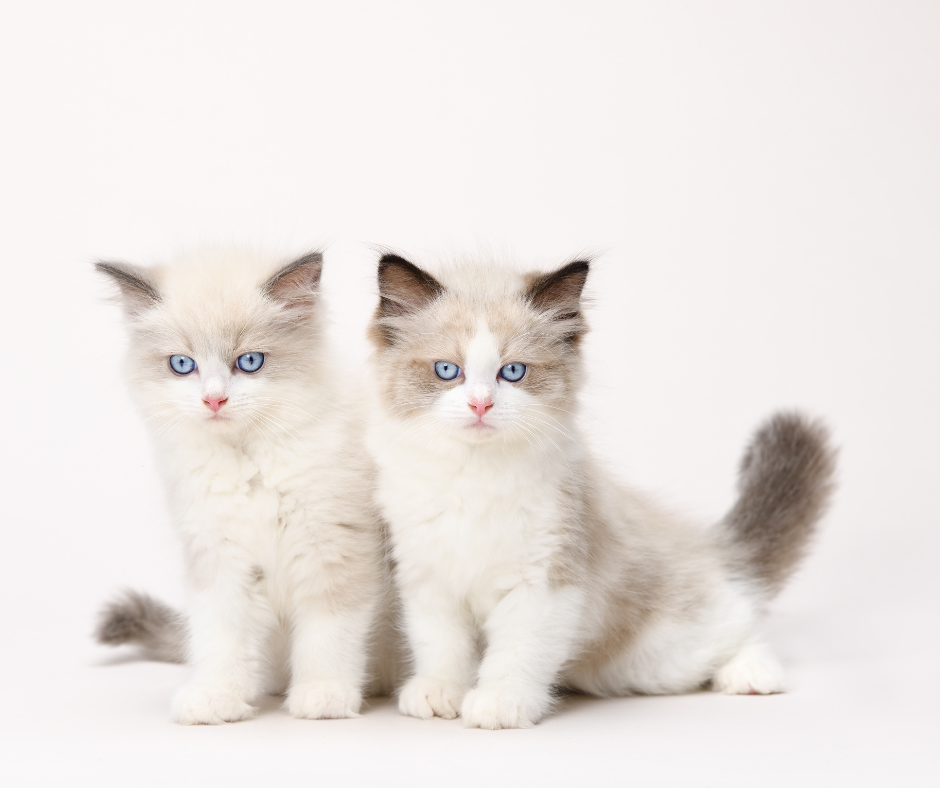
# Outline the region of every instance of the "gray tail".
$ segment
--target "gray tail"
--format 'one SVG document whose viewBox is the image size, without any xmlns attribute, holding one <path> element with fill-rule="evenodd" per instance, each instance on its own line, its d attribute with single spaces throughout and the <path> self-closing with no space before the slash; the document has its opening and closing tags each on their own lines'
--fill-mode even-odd
<svg viewBox="0 0 940 788">
<path fill-rule="evenodd" d="M 152 659 L 171 662 L 184 662 L 186 657 L 187 629 L 184 616 L 166 605 L 144 594 L 129 590 L 123 592 L 117 599 L 107 604 L 101 611 L 95 633 L 98 643 L 113 646 L 128 644 L 137 645 L 146 656 Z"/>
<path fill-rule="evenodd" d="M 825 512 L 833 491 L 836 453 L 830 445 L 829 432 L 823 424 L 796 413 L 777 413 L 757 430 L 742 460 L 739 479 L 739 498 L 720 526 L 736 563 L 743 574 L 759 582 L 771 596 L 778 592 L 802 558 L 819 520 Z"/>
</svg>

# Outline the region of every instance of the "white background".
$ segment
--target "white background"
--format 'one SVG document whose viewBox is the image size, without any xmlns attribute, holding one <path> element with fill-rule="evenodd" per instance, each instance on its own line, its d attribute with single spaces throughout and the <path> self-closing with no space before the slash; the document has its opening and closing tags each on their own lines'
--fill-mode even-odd
<svg viewBox="0 0 940 788">
<path fill-rule="evenodd" d="M 0 31 L 0 264 L 2 268 L 2 471 L 0 780 L 5 784 L 196 785 L 322 784 L 820 786 L 937 785 L 940 418 L 940 4 L 935 2 L 627 3 L 30 2 L 7 6 Z M 203 241 L 236 241 L 287 250 L 328 243 L 325 284 L 340 341 L 368 378 L 362 329 L 374 299 L 372 243 L 391 244 L 414 255 L 491 248 L 529 260 L 555 263 L 584 250 L 597 253 L 584 424 L 617 473 L 710 521 L 731 505 L 737 457 L 757 421 L 779 407 L 798 407 L 827 418 L 842 449 L 839 494 L 810 558 L 775 606 L 767 629 L 792 678 L 793 692 L 768 698 L 714 696 L 571 700 L 533 730 L 492 733 L 402 718 L 388 701 L 376 701 L 358 721 L 293 721 L 271 700 L 257 720 L 218 728 L 180 728 L 168 722 L 168 703 L 186 668 L 141 662 L 94 646 L 89 636 L 98 605 L 123 584 L 182 599 L 178 556 L 145 436 L 119 375 L 124 330 L 90 264 L 99 257 L 148 263 Z"/>
</svg>

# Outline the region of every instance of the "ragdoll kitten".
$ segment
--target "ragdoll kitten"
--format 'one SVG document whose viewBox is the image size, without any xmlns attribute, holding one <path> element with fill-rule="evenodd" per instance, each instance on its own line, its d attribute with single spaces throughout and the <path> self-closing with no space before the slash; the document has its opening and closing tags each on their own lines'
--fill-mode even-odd
<svg viewBox="0 0 940 788">
<path fill-rule="evenodd" d="M 678 520 L 646 498 L 617 484 L 578 442 L 573 413 L 582 376 L 580 341 L 586 330 L 580 299 L 590 264 L 578 261 L 546 274 L 521 274 L 494 266 L 455 266 L 435 277 L 398 256 L 385 255 L 378 266 L 380 301 L 370 332 L 376 353 L 377 413 L 367 442 L 378 463 L 377 497 L 388 524 L 415 673 L 399 693 L 400 712 L 421 718 L 462 716 L 465 726 L 495 729 L 531 727 L 551 708 L 553 685 L 600 695 L 682 693 L 709 682 L 714 690 L 737 694 L 780 692 L 784 686 L 781 668 L 756 633 L 761 610 L 791 573 L 829 498 L 834 461 L 823 426 L 791 413 L 773 416 L 756 434 L 742 462 L 739 500 L 723 521 L 707 532 Z"/>
<path fill-rule="evenodd" d="M 371 468 L 357 437 L 362 430 L 323 338 L 323 317 L 317 294 L 323 256 L 316 252 L 287 263 L 244 251 L 213 251 L 149 269 L 103 261 L 96 266 L 119 286 L 131 339 L 126 368 L 130 390 L 152 431 L 174 521 L 183 542 L 191 598 L 188 627 L 170 608 L 133 593 L 105 611 L 98 638 L 109 643 L 136 641 L 157 657 L 186 660 L 194 666 L 191 680 L 175 697 L 172 716 L 181 724 L 212 724 L 245 719 L 255 714 L 254 702 L 264 690 L 281 691 L 289 681 L 286 708 L 298 718 L 342 718 L 358 714 L 369 671 L 368 661 L 376 615 L 384 615 L 388 590 L 382 527 L 371 500 Z M 394 661 L 382 645 L 380 672 L 392 670 Z"/>
</svg>

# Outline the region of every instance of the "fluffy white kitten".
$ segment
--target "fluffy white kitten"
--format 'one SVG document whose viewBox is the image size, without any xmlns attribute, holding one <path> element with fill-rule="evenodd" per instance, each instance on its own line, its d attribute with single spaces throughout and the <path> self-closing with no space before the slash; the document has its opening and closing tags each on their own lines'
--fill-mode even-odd
<svg viewBox="0 0 940 788">
<path fill-rule="evenodd" d="M 370 468 L 357 436 L 362 431 L 324 341 L 322 311 L 317 298 L 323 256 L 316 252 L 287 263 L 242 250 L 215 250 L 149 269 L 103 261 L 96 266 L 119 286 L 131 337 L 126 369 L 130 390 L 152 431 L 174 521 L 183 543 L 191 599 L 187 626 L 172 610 L 135 593 L 105 610 L 98 636 L 104 643 L 137 642 L 159 657 L 190 661 L 193 677 L 173 701 L 173 719 L 182 724 L 213 724 L 249 718 L 262 691 L 287 692 L 286 708 L 297 718 L 356 717 L 369 676 L 369 657 L 377 615 L 387 621 L 388 587 L 381 522 L 371 502 Z M 379 643 L 374 690 L 387 690 L 395 655 L 386 642 Z"/>
<path fill-rule="evenodd" d="M 400 712 L 420 718 L 462 716 L 465 726 L 495 729 L 533 726 L 551 708 L 553 686 L 603 695 L 688 692 L 705 684 L 727 693 L 775 693 L 785 688 L 781 668 L 756 633 L 761 609 L 793 569 L 828 499 L 834 462 L 824 428 L 795 414 L 777 415 L 758 431 L 742 464 L 739 501 L 723 522 L 708 531 L 683 523 L 646 498 L 615 483 L 579 444 L 573 413 L 581 376 L 579 341 L 586 330 L 580 298 L 590 265 L 579 260 L 548 274 L 523 274 L 495 266 L 456 265 L 435 277 L 400 257 L 386 254 L 379 266 L 380 303 L 371 329 L 377 360 L 375 418 L 367 441 L 379 467 L 377 497 L 388 522 L 415 673 L 399 693 Z"/>
</svg>

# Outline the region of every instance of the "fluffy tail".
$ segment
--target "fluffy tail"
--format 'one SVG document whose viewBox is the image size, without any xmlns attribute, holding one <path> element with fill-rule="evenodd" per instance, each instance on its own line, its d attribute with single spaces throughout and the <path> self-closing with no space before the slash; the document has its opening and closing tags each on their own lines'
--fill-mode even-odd
<svg viewBox="0 0 940 788">
<path fill-rule="evenodd" d="M 779 591 L 805 553 L 807 545 L 828 505 L 834 486 L 833 480 L 836 452 L 831 448 L 828 431 L 823 424 L 796 413 L 777 413 L 758 429 L 742 460 L 739 481 L 739 498 L 720 526 L 737 568 L 745 575 L 759 582 L 771 597 Z"/>
<path fill-rule="evenodd" d="M 171 662 L 184 662 L 186 657 L 187 628 L 185 618 L 179 613 L 168 606 L 144 594 L 126 590 L 118 599 L 107 604 L 101 612 L 95 634 L 98 642 L 107 645 L 136 644 L 148 658 Z"/>
</svg>

